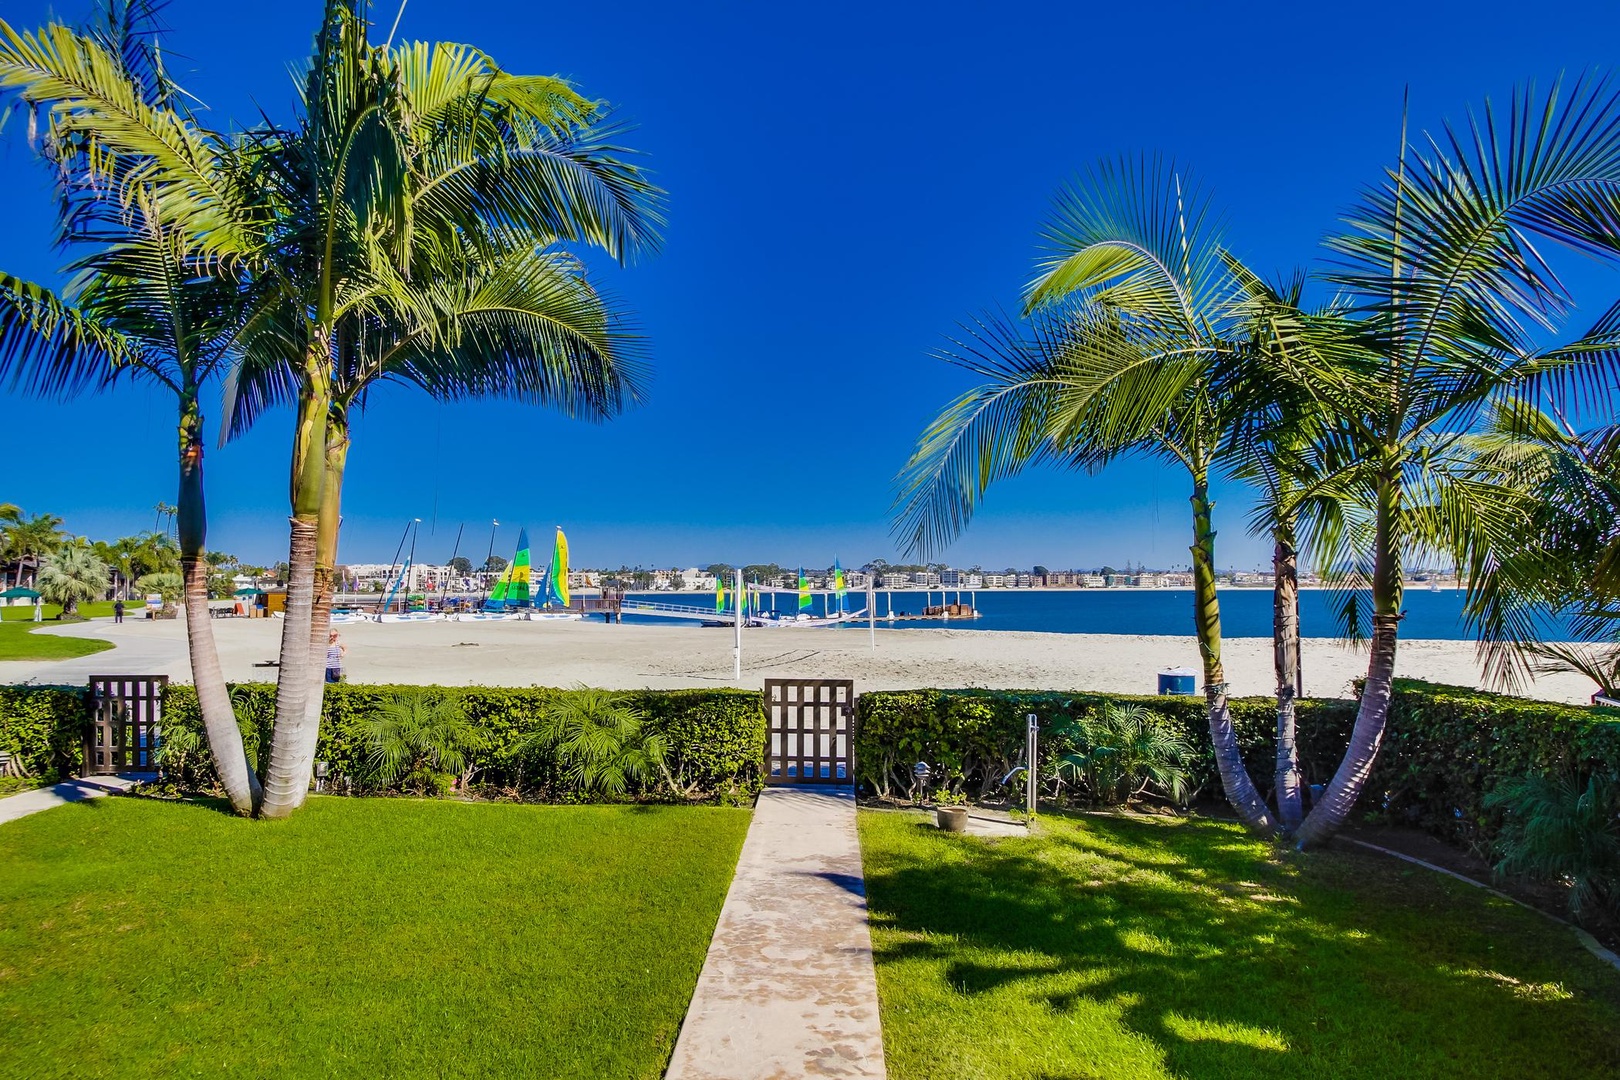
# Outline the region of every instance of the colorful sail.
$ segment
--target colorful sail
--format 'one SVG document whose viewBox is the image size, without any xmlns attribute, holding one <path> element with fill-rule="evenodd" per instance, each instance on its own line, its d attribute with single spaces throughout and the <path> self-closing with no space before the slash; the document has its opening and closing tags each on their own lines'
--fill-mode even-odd
<svg viewBox="0 0 1620 1080">
<path fill-rule="evenodd" d="M 838 611 L 843 614 L 846 592 L 846 581 L 845 574 L 838 560 L 835 556 L 833 575 L 833 586 L 836 591 L 838 602 Z"/>
<path fill-rule="evenodd" d="M 723 613 L 725 606 L 725 590 L 723 577 L 716 574 L 716 585 L 715 608 L 716 613 Z"/>
<path fill-rule="evenodd" d="M 801 566 L 798 572 L 798 606 L 801 611 L 809 609 L 812 603 L 808 580 Z"/>
<path fill-rule="evenodd" d="M 529 540 L 525 529 L 520 531 L 517 550 L 511 563 L 497 584 L 490 598 L 491 604 L 525 607 L 531 605 L 531 570 Z"/>
<path fill-rule="evenodd" d="M 570 603 L 568 559 L 568 545 L 565 535 L 559 526 L 556 530 L 553 556 L 550 569 L 549 591 L 559 601 L 562 606 L 567 607 Z"/>
</svg>

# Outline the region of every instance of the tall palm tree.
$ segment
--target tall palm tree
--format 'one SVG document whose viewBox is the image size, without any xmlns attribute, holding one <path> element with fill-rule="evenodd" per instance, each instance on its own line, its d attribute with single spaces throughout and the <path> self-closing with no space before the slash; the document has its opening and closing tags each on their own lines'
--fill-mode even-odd
<svg viewBox="0 0 1620 1080">
<path fill-rule="evenodd" d="M 452 252 L 502 231 L 529 236 L 535 250 L 559 243 L 587 242 L 621 259 L 656 245 L 655 189 L 612 143 L 605 111 L 556 78 L 510 75 L 477 50 L 452 44 L 372 47 L 359 3 L 328 0 L 296 125 L 254 131 L 233 142 L 205 130 L 174 110 L 147 105 L 93 47 L 57 26 L 30 38 L 0 26 L 0 86 L 16 86 L 25 99 L 48 109 L 52 138 L 79 139 L 93 163 L 123 162 L 116 186 L 149 185 L 158 219 L 185 242 L 189 258 L 247 277 L 243 341 L 280 357 L 295 407 L 287 606 L 264 813 L 280 817 L 300 805 L 308 788 L 319 718 L 322 629 L 317 619 L 330 605 L 331 564 L 320 562 L 322 515 L 334 532 L 324 550 L 335 551 L 336 506 L 324 496 L 338 361 L 365 343 L 356 335 L 372 322 L 406 331 L 443 323 L 432 304 L 421 306 L 431 288 L 409 283 L 418 250 Z M 250 157 L 254 167 L 228 168 Z"/>
<path fill-rule="evenodd" d="M 58 550 L 68 540 L 68 535 L 62 528 L 63 518 L 47 513 L 24 518 L 20 514 L 7 530 L 8 554 L 17 564 L 15 585 L 23 586 L 25 570 L 32 584 L 44 557 Z M 0 362 L 3 362 L 3 347 L 0 347 Z"/>
<path fill-rule="evenodd" d="M 1209 728 L 1226 797 L 1247 824 L 1267 834 L 1277 823 L 1244 767 L 1231 720 L 1222 653 L 1210 480 L 1237 413 L 1216 380 L 1250 349 L 1240 286 L 1223 259 L 1206 203 L 1171 165 L 1146 160 L 1099 166 L 1086 183 L 1064 191 L 1043 234 L 1049 251 L 1027 293 L 1025 324 L 987 320 L 944 358 L 985 378 L 985 383 L 958 398 L 928 427 L 899 479 L 895 529 L 910 550 L 929 553 L 956 538 L 993 482 L 1041 462 L 1094 470 L 1125 454 L 1142 454 L 1186 470 L 1191 486 L 1194 625 L 1203 664 Z"/>
<path fill-rule="evenodd" d="M 609 413 L 632 387 L 630 357 L 616 369 L 624 344 L 604 355 L 616 332 L 602 317 L 601 305 L 554 245 L 584 242 L 621 259 L 657 245 L 656 190 L 614 145 L 604 111 L 557 78 L 509 75 L 479 50 L 449 43 L 373 47 L 354 4 L 329 1 L 304 91 L 303 114 L 296 128 L 259 133 L 279 223 L 277 273 L 264 275 L 265 314 L 251 323 L 255 351 L 283 368 L 281 392 L 295 403 L 290 576 L 265 814 L 289 814 L 306 796 L 318 730 L 325 631 L 330 612 L 343 472 L 349 447 L 348 410 L 377 378 L 406 378 L 444 397 L 499 392 Z"/>
<path fill-rule="evenodd" d="M 178 402 L 179 492 L 170 516 L 178 528 L 179 565 L 184 583 L 189 657 L 203 719 L 222 785 L 238 813 L 252 813 L 260 803 L 260 786 L 249 763 L 217 655 L 208 609 L 201 390 L 230 360 L 239 323 L 238 283 L 215 260 L 199 259 L 183 231 L 166 222 L 166 184 L 153 179 L 143 158 L 110 166 L 104 187 L 92 182 L 103 168 L 104 147 L 71 114 L 53 125 L 48 149 L 60 168 L 64 238 L 71 248 L 90 249 L 73 264 L 79 286 L 66 297 L 8 275 L 0 275 L 0 376 L 37 393 L 62 394 L 127 375 L 169 389 Z M 0 23 L 0 83 L 14 86 L 27 104 L 49 107 L 57 118 L 63 95 L 92 93 L 119 105 L 125 122 L 153 136 L 166 135 L 185 150 L 218 155 L 226 150 L 223 140 L 202 133 L 175 105 L 178 97 L 151 39 L 152 7 L 131 4 L 111 7 L 100 31 L 82 35 L 55 24 L 34 35 L 20 35 Z M 126 592 L 130 578 L 172 569 L 172 542 L 166 532 L 119 544 Z M 228 190 L 232 181 L 208 172 L 208 163 L 192 155 L 187 165 L 219 190 Z M 77 87 L 59 73 L 81 77 Z"/>
<path fill-rule="evenodd" d="M 1302 847 L 1322 842 L 1343 824 L 1371 773 L 1388 717 L 1401 614 L 1403 561 L 1415 552 L 1449 551 L 1470 582 L 1470 606 L 1477 614 L 1504 583 L 1499 571 L 1526 515 L 1522 494 L 1481 471 L 1466 442 L 1484 407 L 1560 370 L 1593 363 L 1613 367 L 1620 341 L 1612 316 L 1575 341 L 1549 351 L 1537 351 L 1535 337 L 1557 328 L 1571 298 L 1535 245 L 1547 241 L 1607 261 L 1620 255 L 1620 100 L 1607 80 L 1580 80 L 1539 95 L 1533 87 L 1515 92 L 1504 115 L 1489 107 L 1417 145 L 1403 137 L 1400 159 L 1379 187 L 1366 193 L 1349 218 L 1351 230 L 1329 242 L 1341 263 L 1326 277 L 1341 290 L 1352 311 L 1316 344 L 1345 391 L 1327 439 L 1341 448 L 1337 483 L 1371 519 L 1368 585 L 1373 611 L 1367 677 L 1346 757 L 1295 837 Z"/>
</svg>

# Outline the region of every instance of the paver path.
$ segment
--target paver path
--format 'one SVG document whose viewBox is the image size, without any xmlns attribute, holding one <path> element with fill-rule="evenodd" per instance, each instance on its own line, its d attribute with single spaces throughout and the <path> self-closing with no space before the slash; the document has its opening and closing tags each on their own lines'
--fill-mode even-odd
<svg viewBox="0 0 1620 1080">
<path fill-rule="evenodd" d="M 851 790 L 772 787 L 760 796 L 667 1076 L 668 1080 L 781 1080 L 804 1077 L 884 1078 L 885 1072 L 877 994 L 853 794 Z"/>
<path fill-rule="evenodd" d="M 0 798 L 0 824 L 58 806 L 119 793 L 141 781 L 139 777 L 99 776 L 94 778 L 69 780 L 49 787 L 35 789 Z"/>
</svg>

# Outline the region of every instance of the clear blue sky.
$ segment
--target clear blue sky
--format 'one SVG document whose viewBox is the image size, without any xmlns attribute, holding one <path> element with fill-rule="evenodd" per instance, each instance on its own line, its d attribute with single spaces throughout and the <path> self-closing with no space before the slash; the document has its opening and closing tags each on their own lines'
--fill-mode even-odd
<svg viewBox="0 0 1620 1080">
<path fill-rule="evenodd" d="M 509 70 L 562 74 L 621 109 L 670 197 L 666 252 L 603 281 L 635 309 L 652 339 L 657 373 L 649 405 L 600 429 L 500 403 L 441 408 L 405 388 L 377 395 L 359 426 L 346 493 L 343 561 L 387 561 L 406 519 L 423 517 L 421 557 L 446 559 L 461 521 L 478 556 L 497 517 L 506 549 L 519 525 L 568 528 L 577 565 L 687 565 L 718 560 L 851 565 L 897 554 L 886 533 L 891 480 L 923 425 L 967 380 L 929 355 L 960 320 L 993 305 L 1014 305 L 1035 253 L 1035 231 L 1057 186 L 1098 158 L 1154 150 L 1191 164 L 1226 212 L 1230 243 L 1255 266 L 1280 271 L 1315 259 L 1319 238 L 1396 152 L 1402 87 L 1411 84 L 1414 126 L 1429 126 L 1517 83 L 1612 62 L 1620 15 L 1612 1 L 1528 9 L 1501 3 L 1092 5 L 623 3 L 587 5 L 409 0 L 401 37 L 461 40 L 484 48 Z M 0 433 L 1 499 L 63 515 L 75 531 L 100 536 L 152 527 L 151 504 L 174 498 L 173 404 L 156 390 L 63 404 L 9 401 Z M 1037 473 L 994 489 L 978 521 L 944 557 L 963 565 L 1185 564 L 1189 530 L 1184 477 L 1140 461 L 1093 478 Z M 177 0 L 166 9 L 172 70 L 213 110 L 213 123 L 291 113 L 290 66 L 307 54 L 320 5 L 312 0 L 263 5 Z M 209 459 L 212 545 L 264 563 L 285 557 L 287 414 L 278 414 Z M 55 284 L 46 182 L 18 122 L 0 132 L 0 267 Z M 1245 492 L 1226 489 L 1217 510 L 1222 566 L 1253 567 L 1270 549 L 1244 535 Z M 7 0 L 4 17 L 19 27 L 86 17 L 87 0 Z M 374 9 L 384 34 L 395 6 Z"/>
</svg>

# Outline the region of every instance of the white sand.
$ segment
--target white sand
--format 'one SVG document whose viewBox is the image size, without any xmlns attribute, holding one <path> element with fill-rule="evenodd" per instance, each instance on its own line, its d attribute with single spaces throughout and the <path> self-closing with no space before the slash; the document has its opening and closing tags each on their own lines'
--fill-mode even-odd
<svg viewBox="0 0 1620 1080">
<path fill-rule="evenodd" d="M 743 635 L 743 679 L 732 683 L 732 630 L 669 625 L 610 625 L 594 622 L 351 624 L 339 628 L 348 647 L 347 673 L 354 682 L 462 685 L 588 685 L 612 688 L 664 688 L 738 685 L 756 688 L 768 677 L 852 678 L 860 690 L 930 687 L 978 687 L 1154 693 L 1158 670 L 1179 666 L 1198 669 L 1198 653 L 1192 637 L 1060 634 L 1004 631 L 878 629 L 876 652 L 870 648 L 867 629 L 749 629 Z M 90 674 L 163 674 L 189 682 L 183 622 L 131 620 L 117 627 L 107 619 L 40 631 L 114 640 L 117 649 L 74 660 L 47 662 L 0 662 L 0 682 L 80 683 Z M 273 679 L 276 670 L 254 664 L 277 657 L 282 620 L 221 619 L 213 623 L 226 676 L 232 681 Z M 1415 639 L 1399 645 L 1398 675 L 1446 683 L 1477 686 L 1481 678 L 1472 643 Z M 1365 672 L 1366 655 L 1321 638 L 1304 642 L 1305 689 L 1310 696 L 1346 696 L 1352 679 Z M 1223 653 L 1232 690 L 1237 695 L 1268 695 L 1274 687 L 1270 639 L 1228 639 Z M 1579 675 L 1548 676 L 1529 689 L 1530 696 L 1573 702 L 1586 702 L 1591 686 Z"/>
</svg>

